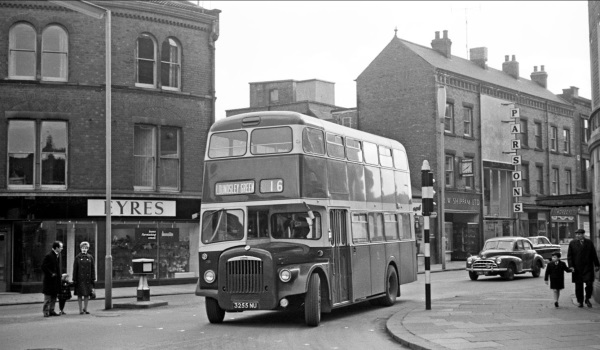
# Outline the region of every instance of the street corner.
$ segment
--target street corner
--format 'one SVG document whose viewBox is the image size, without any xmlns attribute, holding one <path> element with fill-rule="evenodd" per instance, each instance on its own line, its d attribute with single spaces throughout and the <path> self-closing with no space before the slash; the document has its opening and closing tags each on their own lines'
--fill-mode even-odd
<svg viewBox="0 0 600 350">
<path fill-rule="evenodd" d="M 400 307 L 398 311 L 387 320 L 386 325 L 386 330 L 393 339 L 404 346 L 411 348 L 411 349 L 422 350 L 428 349 L 433 350 L 441 350 L 446 348 L 438 344 L 432 342 L 420 336 L 406 327 L 404 323 L 406 322 L 412 325 L 421 324 L 421 326 L 429 328 L 434 325 L 430 318 L 420 314 L 421 308 L 425 311 L 424 307 L 421 303 L 411 302 L 406 302 Z"/>
</svg>

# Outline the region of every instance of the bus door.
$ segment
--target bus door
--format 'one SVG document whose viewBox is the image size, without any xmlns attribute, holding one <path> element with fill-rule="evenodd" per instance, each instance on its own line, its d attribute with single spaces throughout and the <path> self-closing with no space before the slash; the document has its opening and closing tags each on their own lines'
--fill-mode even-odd
<svg viewBox="0 0 600 350">
<path fill-rule="evenodd" d="M 347 236 L 347 211 L 342 209 L 332 209 L 330 212 L 330 242 L 332 246 L 333 274 L 332 284 L 333 294 L 333 304 L 349 301 L 350 273 L 349 265 L 350 263 L 350 254 Z"/>
<path fill-rule="evenodd" d="M 352 213 L 352 233 L 351 260 L 352 292 L 352 299 L 353 301 L 370 296 L 372 294 L 371 285 L 371 267 L 370 250 L 368 224 L 366 213 Z"/>
</svg>

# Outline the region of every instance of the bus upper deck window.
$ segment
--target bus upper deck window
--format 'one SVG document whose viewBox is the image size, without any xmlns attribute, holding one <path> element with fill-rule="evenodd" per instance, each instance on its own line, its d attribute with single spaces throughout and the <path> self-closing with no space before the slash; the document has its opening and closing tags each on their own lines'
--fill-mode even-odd
<svg viewBox="0 0 600 350">
<path fill-rule="evenodd" d="M 277 128 L 273 128 L 255 129 L 251 134 L 251 140 L 250 142 L 252 154 L 261 154 L 284 153 L 291 152 L 293 144 L 292 133 L 292 129 L 288 127 L 279 127 Z"/>
<path fill-rule="evenodd" d="M 321 130 L 309 128 L 305 128 L 303 131 L 303 135 L 302 139 L 303 147 L 304 152 L 324 155 L 325 153 L 324 136 Z"/>
<path fill-rule="evenodd" d="M 368 164 L 378 165 L 379 163 L 378 150 L 377 145 L 369 142 L 363 142 L 363 146 L 365 162 Z"/>
<path fill-rule="evenodd" d="M 243 130 L 236 131 L 213 134 L 210 139 L 209 150 L 208 154 L 210 158 L 222 158 L 227 157 L 242 156 L 246 153 L 247 143 L 247 132 Z"/>
<path fill-rule="evenodd" d="M 393 167 L 393 162 L 391 149 L 383 146 L 379 146 L 379 151 L 380 165 L 388 167 Z"/>
<path fill-rule="evenodd" d="M 394 168 L 398 169 L 403 170 L 408 170 L 406 154 L 402 151 L 401 150 L 393 149 Z"/>
<path fill-rule="evenodd" d="M 352 161 L 362 162 L 363 161 L 361 145 L 360 141 L 358 141 L 353 139 L 347 138 L 346 141 L 346 154 L 348 159 Z"/>
<path fill-rule="evenodd" d="M 332 134 L 328 132 L 326 136 L 327 140 L 327 154 L 332 157 L 339 158 L 344 158 L 344 153 L 343 138 L 339 135 Z"/>
</svg>

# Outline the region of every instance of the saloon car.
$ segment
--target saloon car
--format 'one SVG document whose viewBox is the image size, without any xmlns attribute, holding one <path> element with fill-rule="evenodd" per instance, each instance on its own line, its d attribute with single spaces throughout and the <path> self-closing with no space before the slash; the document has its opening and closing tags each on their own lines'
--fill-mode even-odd
<svg viewBox="0 0 600 350">
<path fill-rule="evenodd" d="M 533 237 L 528 237 L 537 253 L 541 255 L 545 260 L 551 260 L 552 254 L 556 252 L 561 252 L 561 246 L 556 244 L 552 244 L 547 237 L 543 236 L 531 236 Z"/>
<path fill-rule="evenodd" d="M 532 244 L 528 239 L 523 237 L 506 236 L 502 237 L 491 238 L 486 241 L 483 248 L 479 254 L 468 258 L 466 262 L 466 269 L 471 280 L 475 281 L 481 276 L 500 276 L 506 280 L 513 280 L 515 275 L 531 272 L 533 277 L 539 277 L 544 264 L 544 260 L 542 256 L 535 251 Z"/>
</svg>

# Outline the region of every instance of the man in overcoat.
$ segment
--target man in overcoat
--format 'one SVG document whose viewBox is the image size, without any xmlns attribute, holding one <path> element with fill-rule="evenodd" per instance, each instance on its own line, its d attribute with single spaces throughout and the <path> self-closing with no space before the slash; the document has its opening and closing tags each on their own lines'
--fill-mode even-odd
<svg viewBox="0 0 600 350">
<path fill-rule="evenodd" d="M 44 258 L 41 267 L 44 275 L 43 278 L 43 290 L 44 298 L 43 311 L 44 317 L 53 316 L 61 316 L 55 312 L 55 305 L 59 291 L 60 293 L 61 279 L 60 255 L 63 248 L 63 243 L 59 241 L 55 241 L 52 245 L 52 249 Z"/>
<path fill-rule="evenodd" d="M 574 268 L 572 275 L 572 282 L 575 283 L 575 292 L 579 308 L 583 307 L 584 297 L 584 282 L 585 284 L 585 303 L 588 307 L 592 307 L 590 300 L 592 296 L 595 273 L 600 270 L 600 264 L 595 247 L 592 241 L 584 237 L 585 230 L 579 228 L 575 233 L 575 238 L 569 244 L 567 257 L 570 268 Z"/>
</svg>

